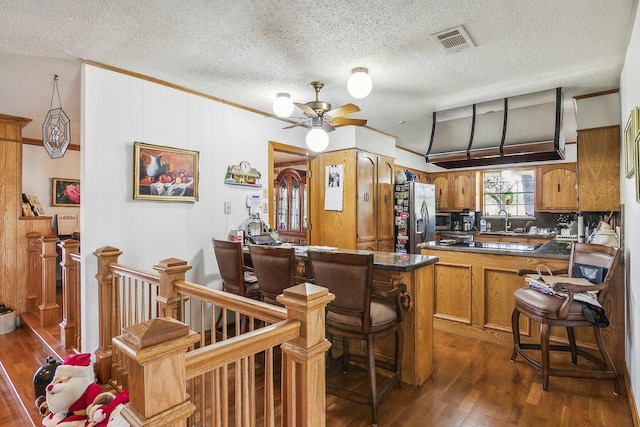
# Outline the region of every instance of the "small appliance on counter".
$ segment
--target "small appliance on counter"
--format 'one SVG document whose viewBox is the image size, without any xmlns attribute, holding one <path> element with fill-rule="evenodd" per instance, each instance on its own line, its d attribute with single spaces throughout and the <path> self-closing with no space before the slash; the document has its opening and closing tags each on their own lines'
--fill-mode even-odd
<svg viewBox="0 0 640 427">
<path fill-rule="evenodd" d="M 449 231 L 453 229 L 452 218 L 451 213 L 447 212 L 436 212 L 435 221 L 435 229 L 440 231 L 443 230 Z"/>
<path fill-rule="evenodd" d="M 468 231 L 477 230 L 478 228 L 476 221 L 480 216 L 479 212 L 470 211 L 469 209 L 465 209 L 461 212 L 455 214 L 454 221 L 459 223 L 459 231 Z"/>
</svg>

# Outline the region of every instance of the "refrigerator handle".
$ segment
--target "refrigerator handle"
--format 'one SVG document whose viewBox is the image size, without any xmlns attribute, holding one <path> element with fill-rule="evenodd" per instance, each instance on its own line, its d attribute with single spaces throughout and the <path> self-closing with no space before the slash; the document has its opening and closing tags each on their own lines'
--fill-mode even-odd
<svg viewBox="0 0 640 427">
<path fill-rule="evenodd" d="M 426 202 L 424 201 L 423 200 L 421 208 L 421 212 L 423 220 L 422 241 L 423 243 L 427 241 L 426 239 L 428 236 L 428 229 L 429 221 L 428 223 L 429 217 L 428 208 Z"/>
</svg>

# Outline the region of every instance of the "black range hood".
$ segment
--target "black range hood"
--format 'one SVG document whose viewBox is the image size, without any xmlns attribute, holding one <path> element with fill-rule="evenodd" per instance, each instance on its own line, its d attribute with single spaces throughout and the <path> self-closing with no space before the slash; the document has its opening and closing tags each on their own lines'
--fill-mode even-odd
<svg viewBox="0 0 640 427">
<path fill-rule="evenodd" d="M 561 130 L 563 106 L 561 87 L 550 90 L 491 101 L 445 111 L 433 113 L 433 122 L 430 143 L 425 158 L 427 162 L 449 169 L 457 168 L 564 159 L 564 142 Z"/>
</svg>

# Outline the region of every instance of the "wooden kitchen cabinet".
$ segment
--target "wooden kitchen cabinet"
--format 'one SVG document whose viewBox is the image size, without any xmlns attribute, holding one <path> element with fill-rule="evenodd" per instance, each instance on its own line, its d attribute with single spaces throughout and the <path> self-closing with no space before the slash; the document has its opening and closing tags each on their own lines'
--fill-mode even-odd
<svg viewBox="0 0 640 427">
<path fill-rule="evenodd" d="M 620 210 L 620 175 L 619 171 L 620 165 L 620 126 L 612 126 L 578 131 L 577 144 L 578 174 L 578 206 L 580 211 L 603 211 Z"/>
<path fill-rule="evenodd" d="M 393 252 L 394 242 L 393 190 L 394 162 L 391 158 L 355 149 L 348 149 L 321 154 L 311 161 L 311 185 L 318 190 L 311 194 L 315 208 L 312 213 L 311 244 L 331 246 L 343 249 L 356 249 Z M 324 210 L 326 166 L 344 165 L 344 181 L 342 191 L 343 206 L 341 211 Z"/>
<path fill-rule="evenodd" d="M 452 210 L 452 204 L 450 200 L 450 186 L 449 182 L 450 176 L 450 172 L 444 173 L 434 173 L 430 175 L 431 182 L 435 185 L 436 202 L 437 210 L 442 211 L 448 211 Z"/>
<path fill-rule="evenodd" d="M 478 205 L 477 201 L 476 176 L 476 171 L 457 171 L 455 172 L 444 172 L 434 173 L 430 175 L 431 182 L 435 185 L 437 209 L 444 212 L 448 211 L 459 212 L 466 208 L 472 211 L 477 210 Z"/>
<path fill-rule="evenodd" d="M 553 270 L 567 269 L 569 259 L 546 258 L 518 255 L 496 255 L 477 252 L 463 252 L 440 250 L 436 247 L 421 249 L 422 255 L 434 255 L 440 257 L 434 271 L 434 329 L 484 340 L 512 347 L 511 317 L 514 306 L 514 291 L 526 285 L 524 278 L 517 275 L 517 271 L 522 268 L 535 270 L 538 264 L 544 264 Z M 619 264 L 605 303 L 605 309 L 611 323 L 607 329 L 604 338 L 615 365 L 622 370 L 624 365 L 624 276 L 624 264 Z M 539 342 L 539 324 L 521 315 L 520 320 L 521 335 L 524 342 Z M 577 342 L 594 345 L 593 332 L 587 328 L 578 328 L 575 332 Z M 551 343 L 567 343 L 566 328 L 551 327 Z"/>
<path fill-rule="evenodd" d="M 536 167 L 536 188 L 535 207 L 536 211 L 549 212 L 561 211 L 562 212 L 578 210 L 578 194 L 576 172 L 576 163 L 564 163 L 559 164 L 540 166 Z"/>
</svg>

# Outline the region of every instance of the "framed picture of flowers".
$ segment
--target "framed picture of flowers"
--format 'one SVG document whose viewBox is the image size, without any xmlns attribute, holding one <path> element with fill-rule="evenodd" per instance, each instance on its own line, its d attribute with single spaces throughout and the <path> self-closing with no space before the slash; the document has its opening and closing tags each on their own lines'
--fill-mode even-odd
<svg viewBox="0 0 640 427">
<path fill-rule="evenodd" d="M 80 203 L 80 179 L 52 178 L 52 206 L 72 206 L 79 207 Z"/>
</svg>

